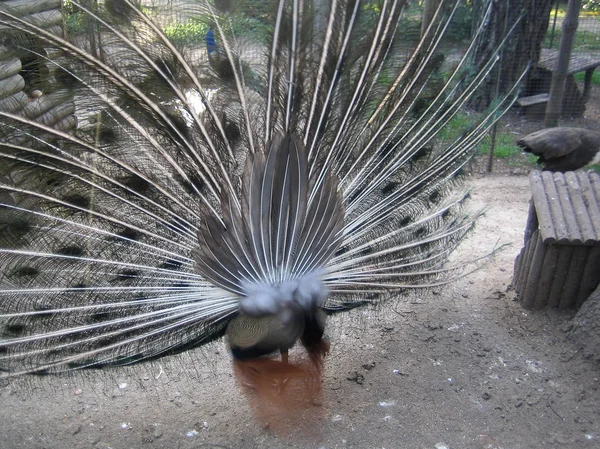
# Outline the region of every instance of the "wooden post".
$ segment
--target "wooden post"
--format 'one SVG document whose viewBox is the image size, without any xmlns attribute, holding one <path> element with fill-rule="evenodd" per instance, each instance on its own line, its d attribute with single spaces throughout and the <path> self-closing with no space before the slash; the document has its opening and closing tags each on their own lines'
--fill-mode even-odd
<svg viewBox="0 0 600 449">
<path fill-rule="evenodd" d="M 562 105 L 566 79 L 576 31 L 578 24 L 578 17 L 581 6 L 582 0 L 569 0 L 567 11 L 562 27 L 562 34 L 556 67 L 552 75 L 552 80 L 549 101 L 547 105 L 544 123 L 546 127 L 556 127 L 562 111 Z"/>
</svg>

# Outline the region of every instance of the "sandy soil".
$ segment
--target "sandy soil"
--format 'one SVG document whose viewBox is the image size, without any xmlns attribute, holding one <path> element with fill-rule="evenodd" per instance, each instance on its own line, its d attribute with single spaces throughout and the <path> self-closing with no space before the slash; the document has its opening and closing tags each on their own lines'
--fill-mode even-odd
<svg viewBox="0 0 600 449">
<path fill-rule="evenodd" d="M 490 207 L 472 235 L 461 245 L 457 258 L 483 254 L 504 243 L 512 243 L 480 271 L 449 286 L 404 297 L 379 308 L 361 309 L 332 318 L 327 331 L 331 340 L 331 352 L 325 357 L 322 376 L 307 404 L 297 408 L 278 409 L 275 403 L 263 407 L 292 419 L 280 426 L 277 417 L 265 417 L 258 408 L 252 385 L 240 386 L 223 343 L 141 367 L 90 372 L 69 378 L 22 378 L 0 384 L 0 447 L 4 449 L 113 448 L 432 448 L 516 449 L 523 448 L 600 448 L 600 366 L 582 355 L 563 332 L 574 312 L 528 311 L 515 301 L 510 287 L 514 258 L 520 249 L 530 194 L 526 176 L 473 177 L 471 208 Z"/>
</svg>

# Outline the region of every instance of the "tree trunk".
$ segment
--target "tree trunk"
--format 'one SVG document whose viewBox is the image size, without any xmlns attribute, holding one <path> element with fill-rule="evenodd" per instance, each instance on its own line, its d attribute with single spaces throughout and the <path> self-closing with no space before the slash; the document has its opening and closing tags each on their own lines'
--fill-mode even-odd
<svg viewBox="0 0 600 449">
<path fill-rule="evenodd" d="M 554 127 L 558 126 L 558 121 L 562 111 L 563 98 L 569 64 L 578 23 L 578 17 L 581 7 L 582 0 L 569 0 L 567 11 L 562 27 L 562 36 L 555 70 L 553 71 L 549 102 L 546 109 L 545 122 L 545 127 Z"/>
<path fill-rule="evenodd" d="M 476 61 L 485 61 L 489 56 L 490 49 L 494 48 L 504 37 L 505 33 L 509 31 L 512 24 L 523 14 L 520 21 L 510 36 L 504 49 L 499 72 L 499 93 L 506 92 L 511 88 L 523 73 L 529 64 L 534 64 L 539 60 L 542 44 L 548 28 L 551 8 L 555 0 L 504 0 L 492 2 L 492 10 L 489 19 L 489 31 L 479 45 Z M 482 94 L 481 106 L 485 107 L 493 101 L 492 94 L 497 80 L 492 80 L 486 93 Z M 481 11 L 485 11 L 491 0 L 478 0 L 483 2 Z M 529 85 L 530 72 L 525 79 L 525 86 Z"/>
</svg>

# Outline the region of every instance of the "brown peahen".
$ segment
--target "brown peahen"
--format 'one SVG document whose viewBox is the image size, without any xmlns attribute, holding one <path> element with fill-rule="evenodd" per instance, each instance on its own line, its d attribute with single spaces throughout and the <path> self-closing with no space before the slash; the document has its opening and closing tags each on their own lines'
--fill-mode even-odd
<svg viewBox="0 0 600 449">
<path fill-rule="evenodd" d="M 131 364 L 196 347 L 226 334 L 234 358 L 250 358 L 287 350 L 299 340 L 311 351 L 322 350 L 326 314 L 382 300 L 402 290 L 440 285 L 457 276 L 463 266 L 444 266 L 448 257 L 475 223 L 461 208 L 468 195 L 455 190 L 461 171 L 491 126 L 515 98 L 511 91 L 474 119 L 468 130 L 450 139 L 440 135 L 486 81 L 498 58 L 499 47 L 475 62 L 475 43 L 485 35 L 482 25 L 462 58 L 449 73 L 441 73 L 440 47 L 459 2 L 443 2 L 424 37 L 413 45 L 403 31 L 404 0 L 359 1 L 169 2 L 169 10 L 145 8 L 133 2 L 99 2 L 93 7 L 71 0 L 72 15 L 87 32 L 64 36 L 47 30 L 6 4 L 0 5 L 0 30 L 4 45 L 18 57 L 38 58 L 48 72 L 39 76 L 41 96 L 20 110 L 2 99 L 0 114 L 0 369 L 5 377 L 29 372 L 50 373 L 87 367 Z M 176 13 L 180 22 L 206 25 L 196 46 L 173 40 L 165 31 Z M 203 36 L 209 26 L 219 53 L 218 64 L 209 64 Z M 46 100 L 59 97 L 64 101 L 54 110 Z"/>
<path fill-rule="evenodd" d="M 538 156 L 538 164 L 542 165 L 544 170 L 560 172 L 574 171 L 600 162 L 600 131 L 580 128 L 558 127 L 544 129 L 530 134 L 518 140 L 517 144 L 525 151 Z"/>
</svg>

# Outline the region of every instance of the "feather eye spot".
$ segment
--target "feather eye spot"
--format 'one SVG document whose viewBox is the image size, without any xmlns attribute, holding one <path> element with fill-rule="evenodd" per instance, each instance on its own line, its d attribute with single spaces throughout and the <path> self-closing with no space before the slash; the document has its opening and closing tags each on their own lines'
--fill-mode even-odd
<svg viewBox="0 0 600 449">
<path fill-rule="evenodd" d="M 441 198 L 441 193 L 438 191 L 433 191 L 429 196 L 429 200 L 430 202 L 435 204 L 438 203 Z"/>
<path fill-rule="evenodd" d="M 182 262 L 173 259 L 169 259 L 159 265 L 158 268 L 165 269 L 178 269 L 182 267 Z"/>
<path fill-rule="evenodd" d="M 90 198 L 84 195 L 80 194 L 70 194 L 72 195 L 65 196 L 62 200 L 71 205 L 81 209 L 89 209 L 91 202 Z"/>
<path fill-rule="evenodd" d="M 364 256 L 369 255 L 373 253 L 373 249 L 370 247 L 368 247 L 360 251 L 360 256 Z"/>
<path fill-rule="evenodd" d="M 189 179 L 184 179 L 181 177 L 179 177 L 182 185 L 186 192 L 191 195 L 195 195 L 199 192 L 202 192 L 204 187 L 204 183 L 197 175 L 193 174 L 188 174 L 187 177 Z"/>
<path fill-rule="evenodd" d="M 140 275 L 139 271 L 135 270 L 125 269 L 119 272 L 113 280 L 118 282 L 119 281 L 130 281 L 134 278 L 136 278 L 140 276 Z"/>
<path fill-rule="evenodd" d="M 432 151 L 432 147 L 422 147 L 413 155 L 412 160 L 413 162 L 421 160 L 429 156 Z"/>
<path fill-rule="evenodd" d="M 420 238 L 427 234 L 427 230 L 425 227 L 421 227 L 417 229 L 414 234 L 416 238 Z"/>
<path fill-rule="evenodd" d="M 224 128 L 224 131 L 227 138 L 229 142 L 233 143 L 237 142 L 240 138 L 241 137 L 241 133 L 239 127 L 234 123 L 230 121 L 226 121 Z"/>
<path fill-rule="evenodd" d="M 28 277 L 32 278 L 38 275 L 39 274 L 39 270 L 37 268 L 28 266 L 24 266 L 22 267 L 17 268 L 12 272 L 12 276 L 19 278 L 24 278 Z"/>
<path fill-rule="evenodd" d="M 67 245 L 69 246 L 64 246 L 58 249 L 57 250 L 56 252 L 58 255 L 74 257 L 80 257 L 84 254 L 84 250 L 81 246 L 75 245 Z"/>
<path fill-rule="evenodd" d="M 116 143 L 118 139 L 118 135 L 116 131 L 112 128 L 107 126 L 103 126 L 98 133 L 98 136 L 99 140 L 105 144 L 111 144 Z"/>
<path fill-rule="evenodd" d="M 133 229 L 130 228 L 126 228 L 115 234 L 119 237 L 123 239 L 128 240 L 137 241 L 141 236 L 139 232 Z M 117 239 L 120 240 L 122 239 Z"/>
<path fill-rule="evenodd" d="M 387 195 L 395 191 L 395 190 L 398 185 L 398 183 L 396 182 L 389 182 L 389 183 L 385 185 L 382 189 L 382 193 L 385 195 Z"/>
<path fill-rule="evenodd" d="M 4 326 L 4 331 L 3 333 L 5 337 L 16 337 L 21 336 L 25 333 L 26 327 L 24 324 L 18 323 L 12 323 Z"/>
<path fill-rule="evenodd" d="M 47 188 L 53 188 L 58 187 L 61 183 L 61 181 L 59 177 L 53 176 L 49 176 L 44 182 Z"/>
<path fill-rule="evenodd" d="M 93 323 L 91 324 L 98 323 L 109 321 L 111 318 L 111 314 L 108 312 L 97 312 L 89 315 L 88 322 Z"/>
<path fill-rule="evenodd" d="M 6 241 L 12 246 L 21 241 L 31 230 L 31 226 L 29 222 L 25 220 L 19 219 L 12 221 L 0 222 L 0 241 Z"/>
<path fill-rule="evenodd" d="M 121 183 L 133 191 L 142 194 L 146 193 L 150 189 L 151 185 L 148 181 L 135 174 L 131 174 L 121 179 Z"/>
<path fill-rule="evenodd" d="M 344 254 L 348 251 L 348 247 L 340 247 L 340 248 L 335 254 L 336 257 L 340 256 Z"/>
</svg>

